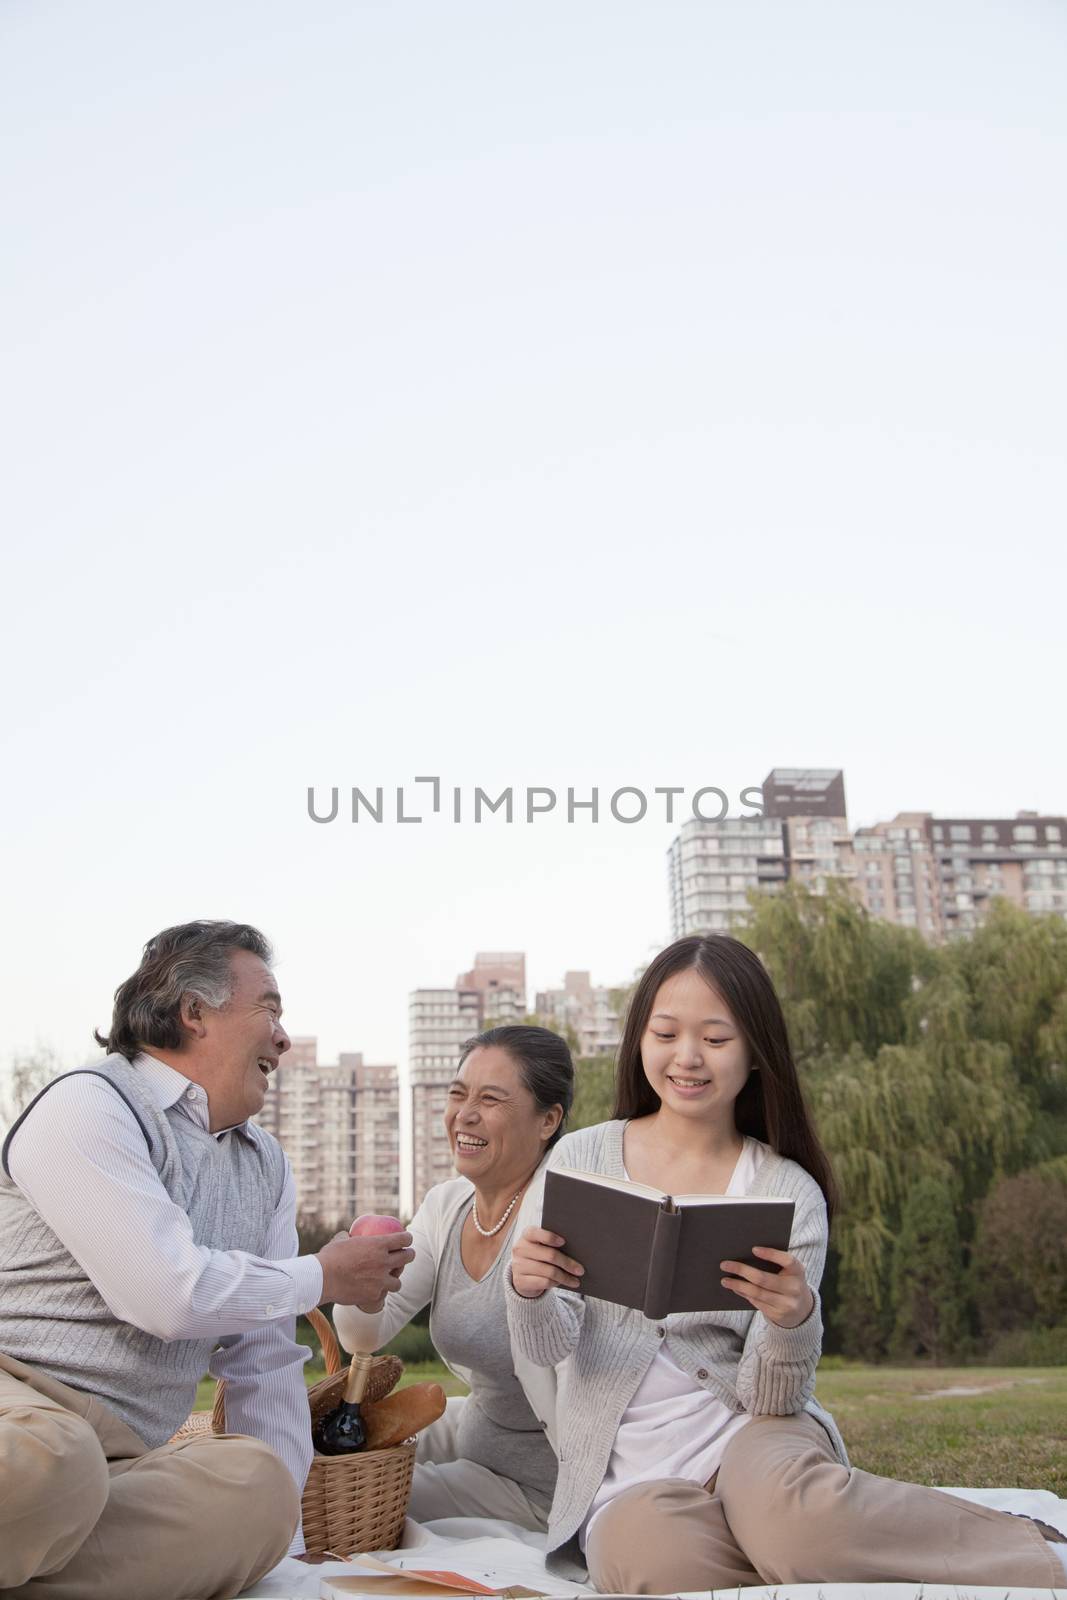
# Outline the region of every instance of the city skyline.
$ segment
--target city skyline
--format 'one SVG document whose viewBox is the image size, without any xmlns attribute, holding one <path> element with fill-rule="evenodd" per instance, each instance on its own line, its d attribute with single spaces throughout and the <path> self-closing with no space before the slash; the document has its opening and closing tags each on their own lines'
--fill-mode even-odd
<svg viewBox="0 0 1067 1600">
<path fill-rule="evenodd" d="M 512 942 L 525 945 L 523 956 L 529 966 L 528 994 L 557 988 L 568 971 L 592 971 L 598 984 L 608 987 L 626 986 L 648 958 L 672 937 L 679 924 L 662 889 L 663 856 L 677 848 L 683 829 L 652 824 L 652 828 L 664 842 L 652 849 L 642 844 L 632 852 L 645 874 L 640 903 L 648 907 L 658 899 L 659 937 L 642 937 L 639 929 L 624 947 L 615 936 L 616 955 L 613 967 L 577 948 L 577 938 L 553 935 L 551 947 L 567 952 L 564 960 L 530 940 Z M 390 1024 L 383 1009 L 361 1004 L 342 1017 L 335 1002 L 324 1009 L 340 1017 L 333 1026 L 320 1026 L 310 1006 L 302 1006 L 285 979 L 291 960 L 284 946 L 279 947 L 277 968 L 285 1005 L 285 1019 L 295 1035 L 317 1037 L 325 1054 L 336 1057 L 353 1037 L 375 1042 L 368 1057 L 398 1061 L 402 1074 L 408 1069 L 405 1054 L 412 984 L 399 981 L 395 1018 Z M 92 1055 L 91 1027 L 106 1024 L 111 993 L 93 1016 L 78 1028 L 69 1025 L 65 1035 L 41 1025 L 18 1038 L 12 1035 L 0 1060 L 0 1072 L 6 1071 L 12 1057 L 51 1048 L 66 1065 L 74 1065 Z M 457 932 L 453 950 L 443 949 L 422 967 L 419 977 L 439 977 L 438 987 L 451 987 L 464 946 L 475 950 L 486 943 L 476 928 L 471 940 Z M 868 822 L 849 822 L 850 839 L 885 831 L 897 817 L 920 818 L 937 815 L 928 808 L 911 812 L 896 811 Z M 981 821 L 993 814 L 976 806 L 963 806 L 952 812 L 950 822 Z M 1054 820 L 1063 813 L 1016 807 L 1003 819 L 1010 822 L 1032 815 Z M 727 826 L 749 825 L 750 818 L 731 816 L 725 819 Z M 849 775 L 849 795 L 855 788 Z M 79 1048 L 77 1034 L 85 1041 Z M 136 963 L 135 950 L 129 969 Z M 271 935 L 269 922 L 263 930 Z"/>
</svg>

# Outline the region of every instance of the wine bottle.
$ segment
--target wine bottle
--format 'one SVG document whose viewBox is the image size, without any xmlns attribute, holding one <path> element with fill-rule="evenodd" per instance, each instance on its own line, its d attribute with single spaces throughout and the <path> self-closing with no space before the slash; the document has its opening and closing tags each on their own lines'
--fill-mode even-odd
<svg viewBox="0 0 1067 1600">
<path fill-rule="evenodd" d="M 353 1355 L 342 1400 L 337 1407 L 319 1420 L 313 1428 L 313 1443 L 317 1452 L 326 1455 L 339 1455 L 358 1452 L 366 1448 L 367 1434 L 361 1406 L 374 1358 L 371 1353 L 358 1353 Z"/>
</svg>

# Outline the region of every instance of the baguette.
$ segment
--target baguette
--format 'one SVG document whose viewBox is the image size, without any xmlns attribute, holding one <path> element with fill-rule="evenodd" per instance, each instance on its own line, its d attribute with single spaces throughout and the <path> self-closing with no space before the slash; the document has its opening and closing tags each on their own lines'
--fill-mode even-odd
<svg viewBox="0 0 1067 1600">
<path fill-rule="evenodd" d="M 375 1402 L 363 1405 L 362 1413 L 367 1433 L 367 1450 L 388 1448 L 401 1443 L 433 1422 L 445 1412 L 446 1396 L 440 1384 L 426 1380 L 396 1391 Z"/>
</svg>

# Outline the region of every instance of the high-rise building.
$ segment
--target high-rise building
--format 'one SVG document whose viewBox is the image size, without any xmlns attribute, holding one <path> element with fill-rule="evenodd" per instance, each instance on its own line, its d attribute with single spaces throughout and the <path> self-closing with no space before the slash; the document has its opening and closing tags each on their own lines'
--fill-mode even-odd
<svg viewBox="0 0 1067 1600">
<path fill-rule="evenodd" d="M 520 952 L 476 953 L 474 968 L 457 978 L 455 987 L 457 991 L 475 991 L 481 994 L 483 1026 L 491 1022 L 499 1023 L 519 1021 L 525 1013 L 526 998 L 525 954 Z"/>
<path fill-rule="evenodd" d="M 459 976 L 453 989 L 416 989 L 409 998 L 409 1069 L 412 1115 L 413 1196 L 416 1207 L 429 1187 L 454 1175 L 451 1152 L 442 1126 L 448 1087 L 455 1075 L 462 1044 L 489 1023 L 516 1021 L 526 1014 L 525 955 L 520 952 L 477 953 L 472 970 Z"/>
<path fill-rule="evenodd" d="M 725 932 L 748 908 L 748 891 L 776 892 L 791 877 L 820 892 L 828 876 L 853 877 L 852 844 L 847 823 L 843 774 L 840 769 L 773 768 L 762 785 L 762 816 L 687 821 L 669 850 L 669 876 L 672 931 L 675 938 L 703 932 Z"/>
<path fill-rule="evenodd" d="M 613 1053 L 619 1043 L 620 1033 L 620 990 L 592 985 L 589 971 L 569 971 L 564 974 L 563 987 L 536 993 L 534 1010 L 540 1022 L 545 1026 L 561 1033 L 569 1030 L 577 1041 L 575 1053 L 582 1058 Z"/>
<path fill-rule="evenodd" d="M 783 818 L 830 819 L 843 820 L 846 815 L 844 775 L 841 769 L 801 768 L 774 768 L 764 780 L 762 787 L 763 815 Z"/>
<path fill-rule="evenodd" d="M 1067 818 L 1020 810 L 1013 819 L 988 819 L 928 818 L 930 848 L 939 868 L 939 886 L 944 933 L 949 937 L 974 930 L 984 919 L 992 900 L 1000 895 L 1032 915 L 1054 913 L 1067 916 Z"/>
<path fill-rule="evenodd" d="M 855 894 L 872 916 L 915 929 L 932 942 L 940 942 L 945 933 L 938 863 L 931 849 L 930 813 L 907 812 L 898 814 L 891 822 L 881 822 L 869 828 L 857 829 L 854 838 L 854 872 L 852 880 Z"/>
<path fill-rule="evenodd" d="M 430 1186 L 454 1176 L 450 1148 L 442 1127 L 448 1087 L 455 1075 L 461 1047 L 465 1041 L 481 1029 L 482 995 L 478 990 L 419 989 L 412 992 L 409 1004 L 409 1074 L 412 1116 L 411 1120 L 413 1201 L 416 1208 Z"/>
<path fill-rule="evenodd" d="M 400 1175 L 399 1090 L 396 1066 L 364 1063 L 360 1054 L 341 1053 L 339 1060 L 340 1069 L 354 1074 L 354 1095 L 355 1101 L 353 1170 L 354 1216 L 372 1212 L 398 1216 L 400 1203 Z"/>
<path fill-rule="evenodd" d="M 292 1165 L 299 1209 L 330 1223 L 346 1227 L 353 1217 L 364 1212 L 397 1213 L 399 1206 L 399 1090 L 396 1066 L 364 1064 L 361 1053 L 343 1053 L 336 1065 L 319 1064 L 315 1037 L 295 1037 L 272 1078 L 264 1106 L 256 1120 L 278 1137 Z"/>
<path fill-rule="evenodd" d="M 747 910 L 749 889 L 776 890 L 786 880 L 784 824 L 778 817 L 741 817 L 712 821 L 690 820 L 683 825 L 668 854 L 672 936 L 677 939 L 694 933 L 727 932 L 737 916 Z"/>
<path fill-rule="evenodd" d="M 819 894 L 832 877 L 845 882 L 872 916 L 915 929 L 932 942 L 971 931 L 981 924 L 993 900 L 1000 895 L 1033 915 L 1051 912 L 1067 916 L 1067 819 L 1024 811 L 1012 819 L 951 819 L 919 811 L 899 813 L 893 820 L 849 832 L 842 772 L 830 769 L 774 769 L 763 782 L 763 816 L 686 822 L 668 852 L 673 936 L 728 930 L 733 920 L 747 909 L 748 890 L 774 891 L 787 881 L 800 881 Z"/>
</svg>

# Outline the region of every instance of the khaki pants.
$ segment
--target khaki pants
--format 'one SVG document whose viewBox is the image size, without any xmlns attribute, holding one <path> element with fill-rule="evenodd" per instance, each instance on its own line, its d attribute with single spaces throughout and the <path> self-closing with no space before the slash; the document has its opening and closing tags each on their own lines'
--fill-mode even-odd
<svg viewBox="0 0 1067 1600">
<path fill-rule="evenodd" d="M 1032 1522 L 927 1488 L 882 1478 L 840 1465 L 824 1429 L 812 1416 L 754 1418 L 729 1442 L 718 1474 L 705 1488 L 676 1478 L 635 1486 L 604 1507 L 589 1530 L 586 1552 L 591 1581 L 602 1592 L 641 1594 L 702 1590 L 758 1583 L 901 1582 L 1050 1587 L 1063 1584 L 1064 1568 Z"/>
<path fill-rule="evenodd" d="M 97 1399 L 76 1391 L 0 1354 L 0 1592 L 34 1600 L 228 1600 L 272 1568 L 285 1555 L 301 1514 L 296 1484 L 279 1458 L 262 1442 L 238 1436 L 201 1437 L 148 1450 L 138 1436 Z"/>
</svg>

